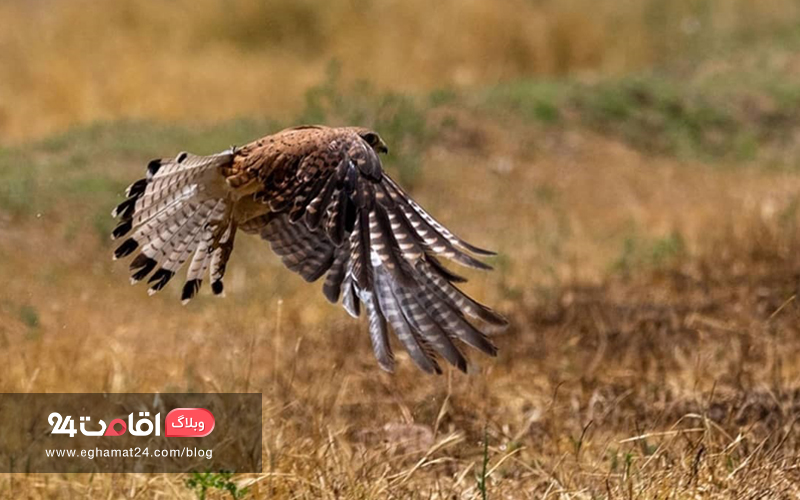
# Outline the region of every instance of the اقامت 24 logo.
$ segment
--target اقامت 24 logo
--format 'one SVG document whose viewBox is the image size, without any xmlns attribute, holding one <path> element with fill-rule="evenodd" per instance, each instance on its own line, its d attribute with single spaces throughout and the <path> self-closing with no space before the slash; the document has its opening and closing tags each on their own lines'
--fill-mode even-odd
<svg viewBox="0 0 800 500">
<path fill-rule="evenodd" d="M 134 425 L 134 411 L 129 414 L 126 421 L 120 418 L 113 419 L 108 424 L 103 420 L 99 420 L 97 424 L 92 424 L 90 416 L 80 416 L 80 433 L 85 436 L 121 436 L 127 432 L 133 436 L 162 436 L 160 411 L 151 420 L 149 412 L 139 411 L 137 420 Z M 164 420 L 164 436 L 169 437 L 204 437 L 209 435 L 215 427 L 215 420 L 213 415 L 209 410 L 202 408 L 175 408 L 169 412 Z M 78 433 L 72 416 L 63 417 L 59 412 L 53 412 L 48 417 L 48 422 L 53 428 L 50 434 L 63 434 L 73 437 Z"/>
</svg>

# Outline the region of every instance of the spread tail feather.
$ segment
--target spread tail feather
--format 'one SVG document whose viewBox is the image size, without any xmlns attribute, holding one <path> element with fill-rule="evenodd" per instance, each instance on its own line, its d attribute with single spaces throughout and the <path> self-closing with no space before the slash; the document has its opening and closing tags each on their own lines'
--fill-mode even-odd
<svg viewBox="0 0 800 500">
<path fill-rule="evenodd" d="M 232 204 L 224 178 L 218 170 L 232 162 L 232 152 L 203 157 L 181 152 L 175 159 L 157 159 L 148 164 L 146 177 L 135 182 L 126 190 L 127 199 L 118 205 L 111 214 L 120 221 L 112 233 L 112 240 L 124 239 L 114 252 L 115 259 L 139 252 L 130 264 L 131 282 L 135 283 L 149 277 L 149 295 L 162 290 L 188 259 L 190 263 L 181 298 L 184 304 L 196 294 L 206 273 L 211 269 L 214 293 L 221 293 L 225 265 L 232 250 L 235 227 L 231 220 Z"/>
</svg>

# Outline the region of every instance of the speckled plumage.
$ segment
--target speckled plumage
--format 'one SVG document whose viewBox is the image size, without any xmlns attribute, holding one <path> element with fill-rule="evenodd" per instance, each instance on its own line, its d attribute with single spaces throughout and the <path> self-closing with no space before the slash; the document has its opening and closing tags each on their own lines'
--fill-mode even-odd
<svg viewBox="0 0 800 500">
<path fill-rule="evenodd" d="M 130 266 L 133 284 L 149 276 L 150 294 L 160 291 L 188 260 L 188 270 L 181 298 L 185 304 L 197 293 L 208 273 L 214 294 L 222 293 L 225 270 L 238 231 L 262 236 L 287 267 L 311 283 L 325 276 L 323 292 L 332 303 L 340 300 L 350 315 L 358 316 L 362 306 L 366 309 L 373 348 L 381 368 L 392 371 L 394 360 L 388 337 L 388 324 L 418 366 L 428 372 L 442 372 L 436 358 L 440 356 L 464 371 L 468 364 L 458 345 L 462 342 L 493 356 L 497 350 L 475 323 L 505 327 L 505 319 L 460 291 L 454 284 L 464 280 L 442 266 L 439 256 L 469 267 L 490 269 L 473 255 L 492 254 L 466 243 L 436 221 L 383 172 L 378 154 L 388 150 L 377 133 L 358 127 L 332 128 L 320 126 L 304 126 L 280 131 L 242 147 L 205 157 L 181 153 L 174 159 L 153 160 L 148 166 L 146 177 L 132 184 L 126 192 L 128 198 L 112 212 L 120 220 L 111 237 L 124 240 L 114 252 L 115 259 L 138 252 Z"/>
</svg>

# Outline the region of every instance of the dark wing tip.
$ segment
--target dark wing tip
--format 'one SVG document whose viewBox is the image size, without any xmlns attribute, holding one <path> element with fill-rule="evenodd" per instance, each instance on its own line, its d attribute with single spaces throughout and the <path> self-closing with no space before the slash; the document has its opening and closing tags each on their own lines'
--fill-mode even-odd
<svg viewBox="0 0 800 500">
<path fill-rule="evenodd" d="M 493 266 L 492 266 L 481 261 L 476 259 L 470 259 L 468 265 L 477 269 L 481 270 L 490 271 L 494 269 Z"/>
<path fill-rule="evenodd" d="M 117 239 L 123 236 L 129 232 L 133 226 L 133 222 L 131 218 L 122 222 L 116 226 L 112 232 L 112 239 Z"/>
<path fill-rule="evenodd" d="M 147 178 L 149 179 L 156 175 L 158 171 L 162 165 L 162 159 L 154 159 L 149 162 L 147 168 Z"/>
<path fill-rule="evenodd" d="M 466 358 L 463 355 L 458 358 L 458 362 L 455 366 L 463 373 L 467 373 L 468 371 L 468 363 Z"/>
<path fill-rule="evenodd" d="M 482 311 L 486 314 L 481 315 L 481 319 L 494 326 L 499 327 L 503 329 L 509 327 L 509 320 L 502 315 L 489 308 L 484 306 Z"/>
<path fill-rule="evenodd" d="M 137 198 L 144 194 L 146 187 L 148 183 L 147 179 L 139 179 L 128 187 L 125 192 L 126 196 L 130 197 Z"/>
<path fill-rule="evenodd" d="M 182 303 L 185 304 L 195 296 L 199 290 L 202 282 L 202 280 L 198 279 L 193 279 L 187 281 L 184 285 L 182 290 L 181 299 Z"/>
<path fill-rule="evenodd" d="M 138 246 L 138 242 L 132 238 L 129 238 L 116 248 L 114 252 L 114 258 L 117 259 L 124 257 L 130 254 L 135 251 Z"/>
<path fill-rule="evenodd" d="M 338 302 L 340 294 L 340 287 L 334 285 L 330 285 L 326 282 L 323 287 L 323 293 L 325 297 L 330 303 L 335 304 Z"/>
<path fill-rule="evenodd" d="M 471 252 L 478 255 L 487 256 L 496 256 L 497 252 L 481 248 L 471 244 L 462 240 L 459 240 L 459 245 Z"/>
<path fill-rule="evenodd" d="M 132 197 L 127 199 L 118 205 L 112 212 L 112 217 L 119 217 L 123 220 L 127 220 L 132 218 L 135 210 L 135 205 L 138 198 Z"/>
<path fill-rule="evenodd" d="M 417 356 L 407 349 L 406 350 L 415 365 L 421 370 L 426 373 L 434 375 L 442 375 L 443 371 L 435 355 L 431 353 L 417 353 Z M 419 359 L 421 355 L 423 359 Z"/>
<path fill-rule="evenodd" d="M 175 274 L 175 272 L 168 270 L 164 268 L 161 268 L 156 271 L 148 281 L 152 285 L 147 292 L 151 295 L 163 289 Z"/>
<path fill-rule="evenodd" d="M 462 283 L 467 282 L 467 279 L 464 277 L 454 273 L 443 265 L 437 258 L 429 254 L 425 254 L 424 258 L 438 274 L 444 278 L 448 281 L 452 283 Z"/>
<path fill-rule="evenodd" d="M 154 259 L 147 257 L 145 254 L 141 253 L 130 263 L 130 269 L 133 273 L 131 279 L 132 285 L 146 277 L 155 267 L 158 263 Z"/>
<path fill-rule="evenodd" d="M 492 357 L 497 357 L 498 353 L 498 348 L 492 342 L 487 339 L 483 347 L 486 349 L 481 349 L 484 353 Z"/>
</svg>

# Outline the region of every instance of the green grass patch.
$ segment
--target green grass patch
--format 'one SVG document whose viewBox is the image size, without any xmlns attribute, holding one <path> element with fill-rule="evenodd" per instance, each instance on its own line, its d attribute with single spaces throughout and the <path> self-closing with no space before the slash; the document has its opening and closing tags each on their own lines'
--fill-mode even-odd
<svg viewBox="0 0 800 500">
<path fill-rule="evenodd" d="M 706 61 L 698 60 L 690 70 L 685 67 L 672 67 L 655 71 L 589 81 L 571 78 L 553 79 L 523 79 L 457 95 L 456 105 L 468 106 L 493 119 L 521 118 L 528 123 L 572 129 L 588 128 L 604 135 L 617 138 L 646 153 L 712 161 L 724 160 L 727 165 L 773 156 L 785 159 L 785 150 L 792 146 L 800 120 L 800 88 L 786 63 L 800 48 L 800 30 L 795 40 L 782 45 L 769 41 Z"/>
<path fill-rule="evenodd" d="M 499 109 L 513 112 L 525 119 L 548 124 L 552 124 L 560 121 L 564 107 L 565 101 L 571 90 L 571 86 L 563 81 L 551 80 L 524 80 L 502 84 L 485 90 L 478 93 L 484 109 Z"/>
<path fill-rule="evenodd" d="M 221 472 L 217 473 L 211 472 L 203 473 L 193 472 L 185 482 L 186 488 L 193 492 L 198 500 L 205 500 L 209 492 L 219 495 L 227 493 L 226 497 L 234 500 L 243 499 L 249 492 L 249 488 L 240 488 L 232 479 L 234 474 L 230 472 Z"/>
<path fill-rule="evenodd" d="M 675 231 L 665 236 L 654 238 L 633 231 L 624 238 L 619 255 L 610 266 L 611 272 L 627 275 L 646 268 L 662 268 L 671 265 L 686 255 L 686 244 L 684 238 L 679 232 Z"/>
<path fill-rule="evenodd" d="M 38 312 L 36 308 L 30 305 L 25 305 L 20 308 L 19 313 L 19 317 L 22 322 L 28 327 L 32 329 L 38 328 L 40 324 L 40 317 Z"/>
</svg>

